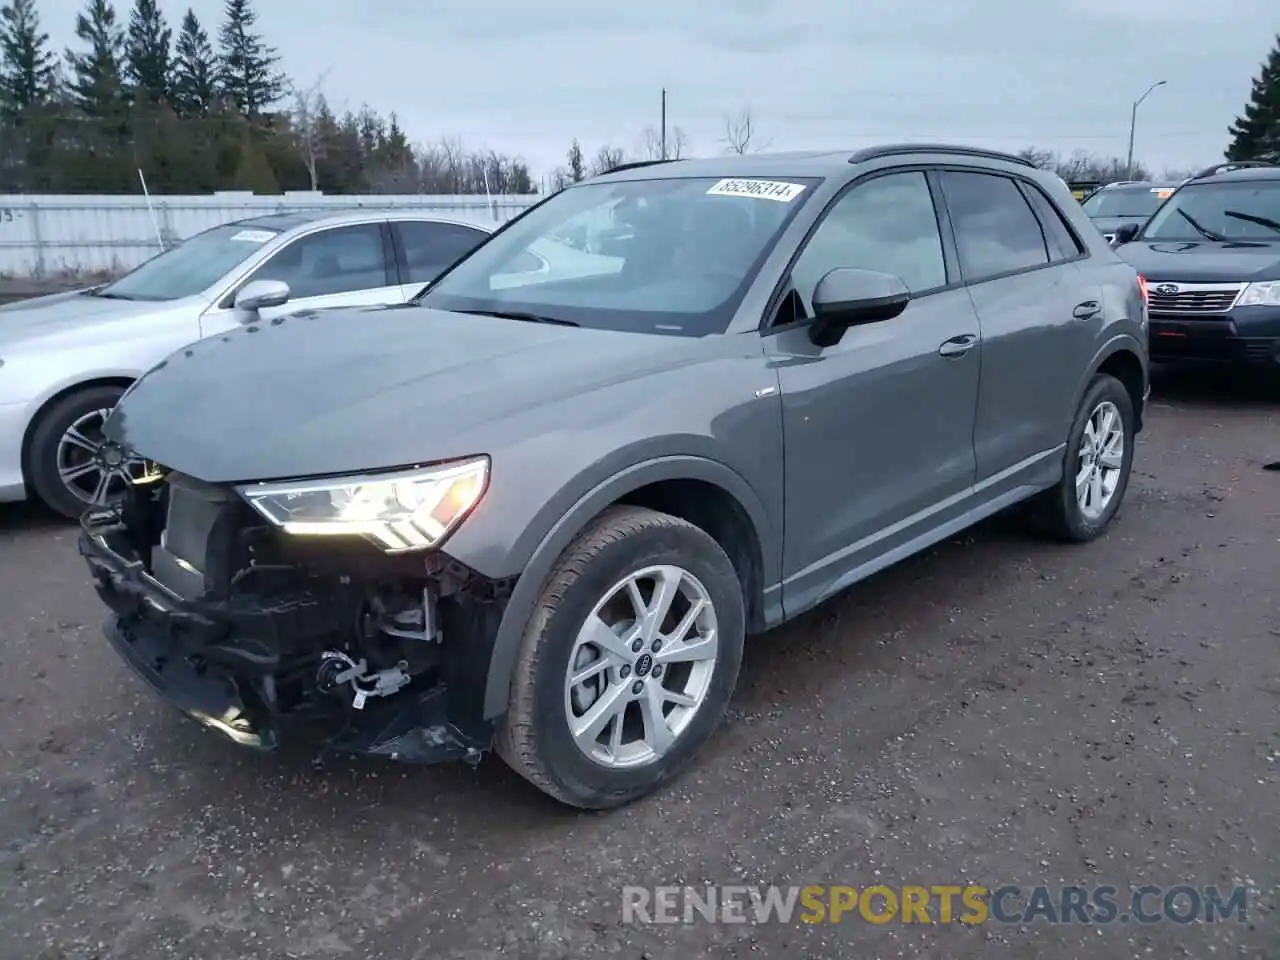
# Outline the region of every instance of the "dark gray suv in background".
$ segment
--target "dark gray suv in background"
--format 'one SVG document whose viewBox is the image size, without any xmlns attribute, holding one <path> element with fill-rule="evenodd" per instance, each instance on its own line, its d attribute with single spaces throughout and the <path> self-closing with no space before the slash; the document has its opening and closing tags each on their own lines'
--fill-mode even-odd
<svg viewBox="0 0 1280 960">
<path fill-rule="evenodd" d="M 492 746 L 533 784 L 570 805 L 610 808 L 647 792 L 687 762 L 718 724 L 734 690 L 746 636 L 777 626 L 863 578 L 1004 508 L 1025 502 L 1038 525 L 1067 541 L 1089 541 L 1108 527 L 1125 494 L 1148 386 L 1145 286 L 1093 228 L 1062 181 L 1006 154 L 918 143 L 845 153 L 798 153 L 634 165 L 559 192 L 508 224 L 406 306 L 281 317 L 196 343 L 154 368 L 127 392 L 107 424 L 107 434 L 150 466 L 120 507 L 87 513 L 80 545 L 112 615 L 107 637 L 140 675 L 190 716 L 242 744 L 270 750 L 295 723 L 336 749 L 415 762 L 478 758 Z M 586 239 L 551 257 L 556 236 Z"/>
</svg>

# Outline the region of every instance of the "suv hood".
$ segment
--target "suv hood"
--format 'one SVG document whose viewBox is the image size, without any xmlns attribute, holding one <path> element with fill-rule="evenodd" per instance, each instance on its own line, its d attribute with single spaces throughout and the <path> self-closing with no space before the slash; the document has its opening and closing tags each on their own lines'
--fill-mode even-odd
<svg viewBox="0 0 1280 960">
<path fill-rule="evenodd" d="M 209 483 L 228 483 L 357 473 L 493 452 L 489 446 L 521 442 L 532 412 L 546 430 L 546 405 L 560 403 L 552 423 L 573 430 L 594 425 L 605 412 L 586 394 L 607 386 L 716 356 L 711 337 L 702 339 L 573 328 L 403 306 L 300 314 L 252 325 L 190 344 L 152 369 L 123 396 L 105 431 L 137 455 Z"/>
<path fill-rule="evenodd" d="M 1150 282 L 1213 283 L 1240 283 L 1258 280 L 1280 279 L 1280 244 L 1259 242 L 1151 241 L 1136 240 L 1114 249 Z"/>
</svg>

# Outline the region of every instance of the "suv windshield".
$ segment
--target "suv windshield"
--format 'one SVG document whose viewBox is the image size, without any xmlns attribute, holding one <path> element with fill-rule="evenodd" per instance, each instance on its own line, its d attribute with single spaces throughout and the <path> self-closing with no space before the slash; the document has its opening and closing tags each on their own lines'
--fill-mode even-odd
<svg viewBox="0 0 1280 960">
<path fill-rule="evenodd" d="M 703 178 L 681 178 L 589 183 L 565 189 L 537 206 L 475 250 L 417 299 L 416 303 L 441 309 L 477 313 L 520 314 L 524 318 L 602 329 L 693 336 L 723 333 L 759 267 L 787 224 L 811 194 L 815 179 L 802 178 L 774 181 Z"/>
<path fill-rule="evenodd" d="M 1090 218 L 1123 218 L 1128 217 L 1144 220 L 1157 210 L 1164 198 L 1168 196 L 1172 188 L 1133 187 L 1101 189 L 1089 197 L 1082 205 L 1085 212 Z"/>
<path fill-rule="evenodd" d="M 229 223 L 200 233 L 163 252 L 96 292 L 97 296 L 130 300 L 161 301 L 174 300 L 198 294 L 211 286 L 269 241 L 278 235 L 278 231 Z"/>
<path fill-rule="evenodd" d="M 1177 192 L 1148 223 L 1141 237 L 1148 240 L 1280 241 L 1280 179 L 1204 183 L 1187 185 Z"/>
</svg>

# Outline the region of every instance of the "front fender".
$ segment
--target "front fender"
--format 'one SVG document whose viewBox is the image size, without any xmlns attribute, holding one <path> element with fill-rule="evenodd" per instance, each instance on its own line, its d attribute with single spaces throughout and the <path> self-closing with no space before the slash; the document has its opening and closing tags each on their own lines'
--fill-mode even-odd
<svg viewBox="0 0 1280 960">
<path fill-rule="evenodd" d="M 654 458 L 623 469 L 576 498 L 566 511 L 549 504 L 539 513 L 512 550 L 514 557 L 523 559 L 519 577 L 508 600 L 492 647 L 484 700 L 484 715 L 487 720 L 500 715 L 507 710 L 510 681 L 525 627 L 533 613 L 545 583 L 560 555 L 589 521 L 623 496 L 650 484 L 672 479 L 701 480 L 719 487 L 738 501 L 753 523 L 762 551 L 764 585 L 775 583 L 780 575 L 778 542 L 764 506 L 749 484 L 736 471 L 714 459 L 693 455 L 672 455 Z"/>
</svg>

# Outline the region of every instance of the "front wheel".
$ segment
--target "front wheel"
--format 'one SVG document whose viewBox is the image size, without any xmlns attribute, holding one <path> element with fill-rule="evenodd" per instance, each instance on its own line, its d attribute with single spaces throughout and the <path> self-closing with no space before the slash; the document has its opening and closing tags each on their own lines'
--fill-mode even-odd
<svg viewBox="0 0 1280 960">
<path fill-rule="evenodd" d="M 102 427 L 125 389 L 117 386 L 94 386 L 75 391 L 61 398 L 40 414 L 33 427 L 27 458 L 30 486 L 38 498 L 55 511 L 68 518 L 77 519 L 90 507 L 110 504 L 124 492 L 130 472 L 136 473 L 142 466 L 140 462 L 127 458 L 119 448 L 103 436 Z"/>
<path fill-rule="evenodd" d="M 1121 505 L 1130 478 L 1136 435 L 1133 402 L 1123 384 L 1108 374 L 1098 374 L 1085 392 L 1068 438 L 1063 479 L 1059 484 L 1039 495 L 1033 503 L 1032 516 L 1040 527 L 1053 536 L 1070 541 L 1085 542 L 1100 536 L 1110 524 Z"/>
<path fill-rule="evenodd" d="M 605 511 L 567 548 L 550 577 L 525 633 L 513 681 L 510 708 L 498 738 L 498 750 L 509 765 L 545 792 L 569 805 L 594 809 L 617 807 L 650 791 L 690 760 L 719 724 L 735 687 L 744 642 L 745 620 L 743 590 L 730 559 L 710 535 L 683 520 L 643 508 L 618 506 Z"/>
</svg>

